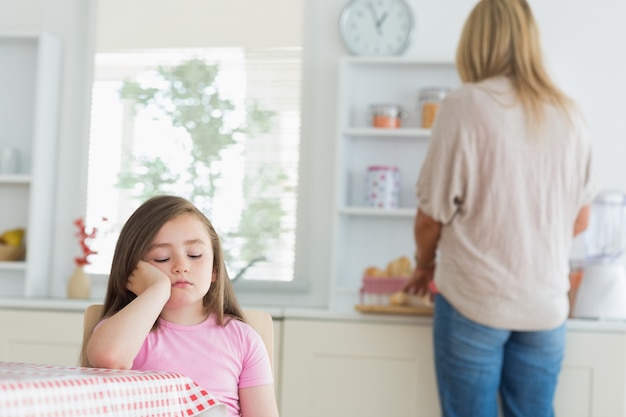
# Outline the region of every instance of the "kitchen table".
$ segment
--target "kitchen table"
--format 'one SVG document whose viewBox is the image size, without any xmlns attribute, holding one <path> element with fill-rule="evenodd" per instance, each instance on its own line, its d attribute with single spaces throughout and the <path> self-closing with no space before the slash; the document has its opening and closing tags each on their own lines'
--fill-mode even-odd
<svg viewBox="0 0 626 417">
<path fill-rule="evenodd" d="M 191 417 L 226 416 L 226 407 L 188 377 L 176 373 L 116 370 L 57 366 L 12 362 L 0 362 L 0 417 L 95 417 L 99 416 L 150 417 Z"/>
</svg>

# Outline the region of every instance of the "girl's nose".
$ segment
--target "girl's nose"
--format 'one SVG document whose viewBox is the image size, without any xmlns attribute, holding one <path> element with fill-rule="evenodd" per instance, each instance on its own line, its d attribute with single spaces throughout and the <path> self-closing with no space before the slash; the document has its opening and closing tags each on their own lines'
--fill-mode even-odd
<svg viewBox="0 0 626 417">
<path fill-rule="evenodd" d="M 176 262 L 173 269 L 175 273 L 180 273 L 189 272 L 189 267 L 188 263 L 184 260 L 181 259 Z"/>
</svg>

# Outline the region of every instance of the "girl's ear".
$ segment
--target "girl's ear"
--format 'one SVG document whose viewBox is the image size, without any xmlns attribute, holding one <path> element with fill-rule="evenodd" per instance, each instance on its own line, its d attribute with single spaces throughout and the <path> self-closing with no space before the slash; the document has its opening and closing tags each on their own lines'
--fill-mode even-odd
<svg viewBox="0 0 626 417">
<path fill-rule="evenodd" d="M 212 276 L 211 282 L 216 282 L 217 278 L 217 271 L 213 271 Z"/>
</svg>

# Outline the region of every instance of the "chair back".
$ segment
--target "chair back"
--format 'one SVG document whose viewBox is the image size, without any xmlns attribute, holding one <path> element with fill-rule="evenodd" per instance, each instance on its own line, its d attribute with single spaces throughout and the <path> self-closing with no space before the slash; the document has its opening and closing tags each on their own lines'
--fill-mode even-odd
<svg viewBox="0 0 626 417">
<path fill-rule="evenodd" d="M 86 349 L 87 343 L 89 339 L 94 328 L 100 319 L 104 308 L 103 304 L 94 304 L 87 307 L 85 311 L 83 322 L 83 333 L 81 353 L 80 360 L 80 367 L 89 367 L 91 366 L 88 361 L 86 355 Z"/>
<path fill-rule="evenodd" d="M 259 333 L 263 341 L 268 352 L 269 357 L 272 370 L 274 374 L 274 357 L 273 346 L 274 342 L 273 329 L 273 320 L 271 315 L 266 311 L 255 309 L 244 309 L 243 313 L 247 322 Z"/>
<path fill-rule="evenodd" d="M 274 372 L 273 343 L 273 320 L 270 314 L 266 311 L 255 309 L 244 309 L 244 315 L 246 320 L 260 335 L 268 352 L 269 357 L 272 369 Z M 104 306 L 101 304 L 94 304 L 87 307 L 84 315 L 83 328 L 83 336 L 80 363 L 80 366 L 89 367 L 90 365 L 87 360 L 85 353 L 87 343 L 95 326 L 101 318 Z"/>
</svg>

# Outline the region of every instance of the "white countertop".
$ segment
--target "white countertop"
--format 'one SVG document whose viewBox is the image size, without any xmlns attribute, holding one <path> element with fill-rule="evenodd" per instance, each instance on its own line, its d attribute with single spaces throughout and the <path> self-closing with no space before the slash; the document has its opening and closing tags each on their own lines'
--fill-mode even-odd
<svg viewBox="0 0 626 417">
<path fill-rule="evenodd" d="M 384 323 L 430 325 L 433 318 L 426 316 L 361 313 L 354 310 L 337 310 L 325 308 L 308 308 L 265 306 L 242 306 L 246 308 L 255 308 L 262 309 L 270 313 L 274 319 L 349 321 L 368 323 Z M 88 305 L 104 302 L 100 299 L 88 299 L 84 300 L 60 298 L 0 298 L 0 308 L 9 309 L 66 311 L 71 312 L 84 311 Z M 569 319 L 567 328 L 572 331 L 613 332 L 626 333 L 626 321 L 610 320 L 595 320 Z"/>
<path fill-rule="evenodd" d="M 62 298 L 17 298 L 0 298 L 0 308 L 20 309 L 31 310 L 45 310 L 68 311 L 84 311 L 90 304 L 103 303 L 103 300 L 93 299 L 82 300 Z"/>
<path fill-rule="evenodd" d="M 332 310 L 324 308 L 304 308 L 248 305 L 243 308 L 261 309 L 270 313 L 274 319 L 313 319 L 317 320 L 350 321 L 382 322 L 419 323 L 430 324 L 432 318 L 428 317 L 374 314 L 363 314 L 353 310 Z M 0 308 L 30 310 L 50 310 L 74 312 L 78 311 L 82 312 L 91 304 L 103 303 L 103 299 L 86 299 L 82 300 L 62 298 L 0 298 Z"/>
</svg>

